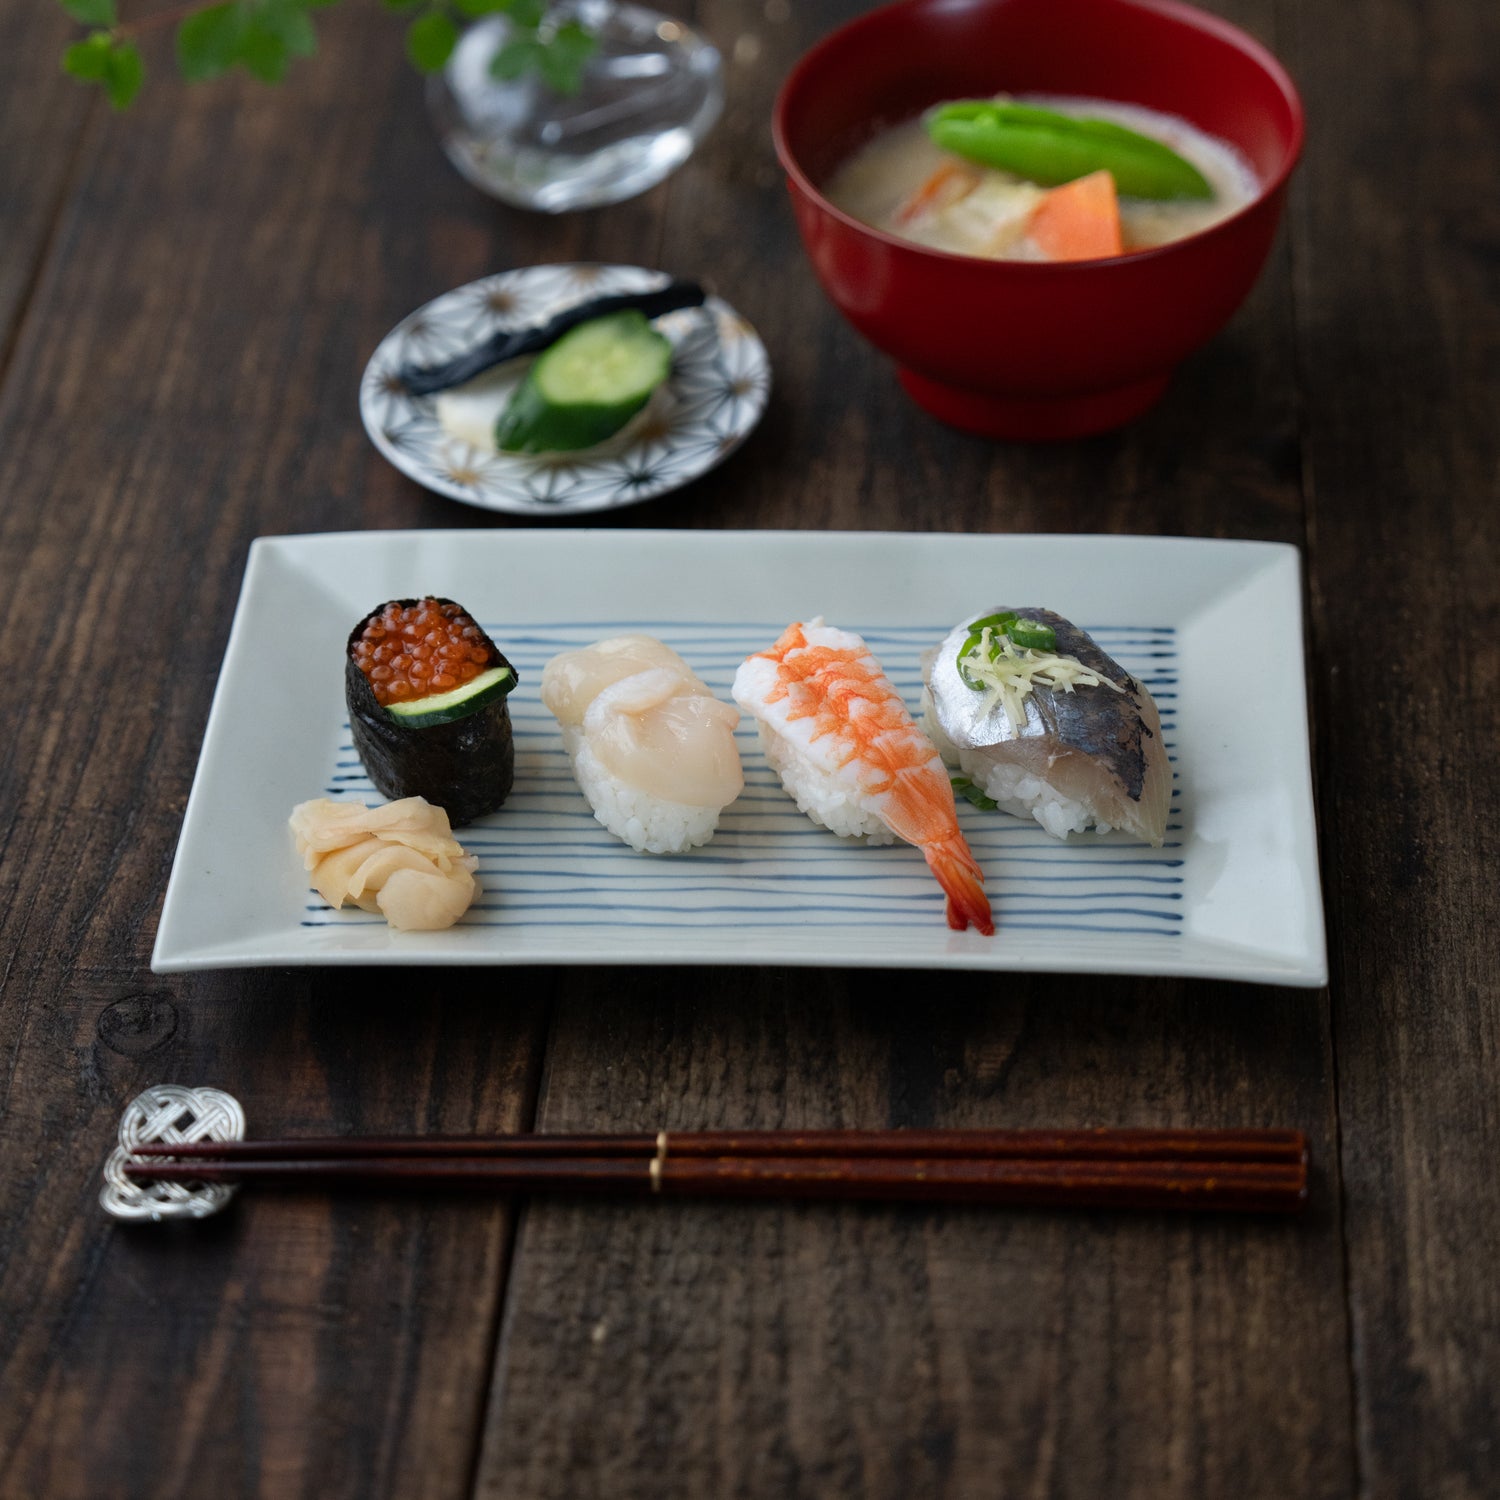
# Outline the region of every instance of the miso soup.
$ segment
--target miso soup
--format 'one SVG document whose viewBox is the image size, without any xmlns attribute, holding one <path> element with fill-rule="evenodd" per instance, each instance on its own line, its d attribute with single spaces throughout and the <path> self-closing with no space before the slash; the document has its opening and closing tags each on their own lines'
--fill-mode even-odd
<svg viewBox="0 0 1500 1500">
<path fill-rule="evenodd" d="M 843 211 L 872 226 L 929 248 L 982 258 L 1042 261 L 1086 258 L 1154 247 L 1195 234 L 1234 214 L 1255 198 L 1261 188 L 1254 170 L 1238 149 L 1176 117 L 1133 105 L 1086 98 L 1026 95 L 1013 101 L 1004 95 L 996 102 L 1031 105 L 1079 120 L 1108 121 L 1165 146 L 1196 168 L 1212 193 L 1206 197 L 1158 199 L 1116 194 L 1112 183 L 1104 184 L 1103 199 L 1083 181 L 1048 188 L 1015 172 L 984 165 L 938 146 L 928 135 L 928 115 L 882 132 L 841 165 L 825 189 L 826 197 Z M 1070 237 L 1072 219 L 1116 215 L 1103 240 L 1086 223 L 1081 237 Z"/>
</svg>

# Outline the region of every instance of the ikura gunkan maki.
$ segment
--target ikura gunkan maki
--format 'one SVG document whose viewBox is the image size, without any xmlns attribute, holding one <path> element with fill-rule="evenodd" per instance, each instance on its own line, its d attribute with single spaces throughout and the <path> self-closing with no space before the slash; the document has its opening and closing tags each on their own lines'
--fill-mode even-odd
<svg viewBox="0 0 1500 1500">
<path fill-rule="evenodd" d="M 500 807 L 511 790 L 514 772 L 514 747 L 506 697 L 518 681 L 514 668 L 464 608 L 450 599 L 430 597 L 389 601 L 368 613 L 350 633 L 346 656 L 346 698 L 354 744 L 374 785 L 388 799 L 419 796 L 445 809 L 453 826 L 460 826 Z"/>
</svg>

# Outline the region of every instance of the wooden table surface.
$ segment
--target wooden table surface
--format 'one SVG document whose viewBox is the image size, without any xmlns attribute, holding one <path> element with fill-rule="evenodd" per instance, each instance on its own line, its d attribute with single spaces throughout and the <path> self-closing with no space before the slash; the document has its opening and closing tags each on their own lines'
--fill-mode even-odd
<svg viewBox="0 0 1500 1500">
<path fill-rule="evenodd" d="M 1500 1494 L 1500 898 L 1498 887 L 1500 361 L 1500 11 L 1480 0 L 1214 0 L 1283 57 L 1306 94 L 1310 139 L 1272 262 L 1247 306 L 1146 419 L 1122 434 L 1047 449 L 989 445 L 929 421 L 823 301 L 798 247 L 768 138 L 771 98 L 794 57 L 859 4 L 842 0 L 703 0 L 693 12 L 727 57 L 730 105 L 703 152 L 666 185 L 626 206 L 551 221 L 500 208 L 464 185 L 442 160 L 394 26 L 369 9 L 326 15 L 323 54 L 277 91 L 236 80 L 190 89 L 153 53 L 154 82 L 125 118 L 54 72 L 71 25 L 49 5 L 7 0 L 0 11 L 0 657 L 12 694 L 0 747 L 0 1491 L 4 1496 L 631 1497 L 655 1496 L 1484 1497 Z M 153 977 L 148 956 L 249 542 L 260 533 L 511 524 L 420 491 L 373 453 L 355 412 L 358 372 L 389 325 L 441 290 L 513 264 L 589 257 L 707 274 L 761 329 L 777 373 L 768 417 L 736 459 L 681 493 L 606 518 L 612 526 L 1164 532 L 1290 541 L 1305 549 L 1320 829 L 1333 978 L 1326 992 L 1202 982 L 785 970 L 251 971 Z M 863 1207 L 248 1196 L 217 1221 L 162 1230 L 118 1228 L 97 1209 L 98 1172 L 126 1100 L 155 1081 L 218 1083 L 263 1127 L 291 1132 L 760 1126 L 1293 1125 L 1310 1133 L 1317 1173 L 1301 1223 Z"/>
</svg>

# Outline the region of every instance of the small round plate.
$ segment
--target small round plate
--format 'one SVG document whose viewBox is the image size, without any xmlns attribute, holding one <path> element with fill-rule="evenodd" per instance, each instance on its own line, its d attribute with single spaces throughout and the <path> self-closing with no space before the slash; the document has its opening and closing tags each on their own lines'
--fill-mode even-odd
<svg viewBox="0 0 1500 1500">
<path fill-rule="evenodd" d="M 451 435 L 439 422 L 436 397 L 412 397 L 395 376 L 404 364 L 430 364 L 451 357 L 501 329 L 536 324 L 569 305 L 604 294 L 651 289 L 670 279 L 660 272 L 625 265 L 565 264 L 522 268 L 481 279 L 440 296 L 405 319 L 378 346 L 364 372 L 360 394 L 361 417 L 373 443 L 397 469 L 432 491 L 478 507 L 536 517 L 573 515 L 628 506 L 680 487 L 716 466 L 744 440 L 760 418 L 770 393 L 768 354 L 751 326 L 720 298 L 710 296 L 702 309 L 684 309 L 655 321 L 674 346 L 672 373 L 644 413 L 616 438 L 581 453 L 537 456 L 492 454 Z"/>
</svg>

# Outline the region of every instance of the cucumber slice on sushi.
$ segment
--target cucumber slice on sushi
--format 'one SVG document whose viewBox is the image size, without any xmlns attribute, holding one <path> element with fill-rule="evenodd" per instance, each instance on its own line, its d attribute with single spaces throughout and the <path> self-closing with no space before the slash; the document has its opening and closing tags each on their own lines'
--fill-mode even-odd
<svg viewBox="0 0 1500 1500">
<path fill-rule="evenodd" d="M 345 687 L 353 743 L 374 785 L 389 800 L 418 795 L 445 809 L 453 826 L 461 826 L 503 805 L 514 777 L 514 746 L 506 696 L 518 681 L 514 668 L 463 607 L 445 597 L 390 600 L 368 613 L 352 630 L 346 650 Z"/>
<path fill-rule="evenodd" d="M 386 711 L 410 728 L 423 728 L 454 722 L 483 707 L 494 699 L 508 694 L 515 687 L 516 679 L 509 665 L 485 670 L 469 682 L 449 691 L 389 704 Z"/>
<path fill-rule="evenodd" d="M 639 311 L 623 311 L 589 321 L 571 330 L 538 357 L 496 424 L 496 445 L 503 452 L 537 453 L 575 451 L 593 446 L 616 434 L 642 408 L 671 372 L 671 344 Z"/>
</svg>

